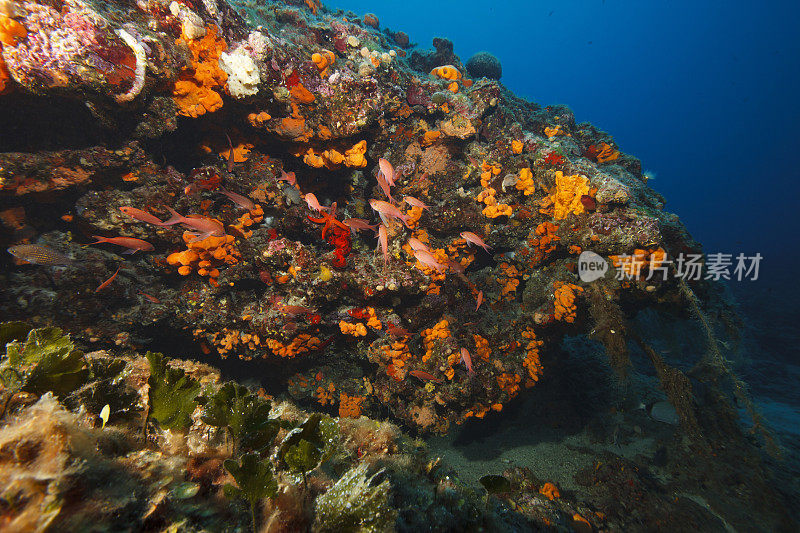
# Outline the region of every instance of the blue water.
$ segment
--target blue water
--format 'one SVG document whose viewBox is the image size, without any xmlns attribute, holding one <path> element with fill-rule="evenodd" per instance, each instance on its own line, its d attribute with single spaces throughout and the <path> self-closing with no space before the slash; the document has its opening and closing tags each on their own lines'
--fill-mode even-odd
<svg viewBox="0 0 800 533">
<path fill-rule="evenodd" d="M 770 258 L 763 266 L 771 270 L 799 257 L 795 226 L 786 217 L 795 210 L 800 192 L 800 165 L 796 164 L 800 143 L 800 97 L 800 39 L 797 33 L 800 2 L 725 2 L 585 0 L 481 2 L 443 0 L 434 2 L 418 0 L 380 3 L 362 0 L 334 0 L 328 4 L 360 14 L 375 12 L 383 27 L 404 31 L 422 48 L 430 48 L 434 36 L 450 38 L 463 62 L 476 52 L 485 49 L 500 58 L 503 68 L 502 82 L 515 93 L 543 105 L 561 103 L 570 106 L 579 121 L 588 121 L 613 135 L 623 151 L 641 158 L 644 168 L 657 172 L 657 179 L 649 183 L 666 197 L 668 209 L 678 214 L 707 251 L 761 253 Z"/>
<path fill-rule="evenodd" d="M 430 48 L 434 36 L 448 37 L 463 62 L 480 49 L 490 51 L 502 61 L 504 84 L 517 94 L 542 105 L 564 103 L 574 111 L 577 122 L 587 121 L 612 134 L 622 150 L 640 158 L 644 167 L 658 174 L 649 184 L 666 197 L 668 210 L 678 214 L 706 252 L 763 254 L 760 280 L 731 284 L 746 322 L 747 353 L 737 369 L 747 379 L 758 402 L 788 443 L 797 442 L 796 428 L 800 425 L 800 403 L 796 377 L 800 375 L 800 245 L 796 215 L 800 193 L 800 37 L 796 29 L 800 16 L 800 2 L 726 2 L 586 0 L 479 2 L 447 0 L 380 3 L 362 0 L 337 0 L 328 4 L 357 13 L 375 12 L 383 27 L 405 31 L 420 48 Z"/>
</svg>

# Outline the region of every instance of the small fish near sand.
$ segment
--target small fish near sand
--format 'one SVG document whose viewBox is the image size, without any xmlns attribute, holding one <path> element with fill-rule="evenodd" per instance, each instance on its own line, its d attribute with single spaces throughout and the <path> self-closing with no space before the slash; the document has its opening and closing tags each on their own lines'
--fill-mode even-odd
<svg viewBox="0 0 800 533">
<path fill-rule="evenodd" d="M 74 266 L 75 260 L 53 249 L 46 246 L 34 244 L 22 244 L 9 247 L 7 251 L 17 258 L 31 264 L 46 266 Z"/>
</svg>

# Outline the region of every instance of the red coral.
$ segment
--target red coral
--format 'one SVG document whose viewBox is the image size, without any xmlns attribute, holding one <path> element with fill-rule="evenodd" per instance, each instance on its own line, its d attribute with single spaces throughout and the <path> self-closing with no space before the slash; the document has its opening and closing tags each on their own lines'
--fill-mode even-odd
<svg viewBox="0 0 800 533">
<path fill-rule="evenodd" d="M 556 152 L 551 152 L 545 156 L 544 161 L 547 165 L 556 166 L 560 165 L 564 163 L 564 157 Z"/>
<path fill-rule="evenodd" d="M 322 237 L 329 243 L 335 246 L 335 253 L 336 257 L 332 263 L 335 268 L 344 268 L 347 263 L 347 257 L 352 251 L 350 236 L 351 232 L 350 228 L 336 219 L 328 213 L 323 212 L 321 218 L 315 218 L 308 216 L 309 220 L 315 223 L 324 224 L 322 231 Z"/>
<path fill-rule="evenodd" d="M 352 251 L 350 236 L 350 228 L 344 229 L 338 226 L 332 226 L 332 232 L 328 233 L 327 239 L 329 243 L 335 245 L 335 253 L 336 257 L 332 263 L 335 268 L 344 268 L 347 263 L 347 257 Z"/>
<path fill-rule="evenodd" d="M 293 70 L 291 74 L 285 79 L 285 85 L 288 89 L 296 86 L 300 83 L 300 77 L 297 72 Z"/>
</svg>

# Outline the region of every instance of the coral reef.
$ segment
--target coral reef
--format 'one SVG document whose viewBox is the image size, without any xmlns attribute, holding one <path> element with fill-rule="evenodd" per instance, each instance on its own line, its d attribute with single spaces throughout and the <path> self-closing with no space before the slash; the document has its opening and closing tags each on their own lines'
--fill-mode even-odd
<svg viewBox="0 0 800 533">
<path fill-rule="evenodd" d="M 601 343 L 622 380 L 630 370 L 631 321 L 644 312 L 728 316 L 733 312 L 712 278 L 682 283 L 667 274 L 674 256 L 702 251 L 643 176 L 640 162 L 591 124 L 577 123 L 569 108 L 525 102 L 501 86 L 490 67 L 465 67 L 447 39 L 436 38 L 433 50 L 415 50 L 405 33 L 379 29 L 377 18 L 332 11 L 315 1 L 91 3 L 75 0 L 58 7 L 33 0 L 0 18 L 1 131 L 22 132 L 0 143 L 0 237 L 3 246 L 36 245 L 58 264 L 24 264 L 8 253 L 0 259 L 0 312 L 4 318 L 64 329 L 75 339 L 40 357 L 18 337 L 2 374 L 10 408 L 20 417 L 37 416 L 28 401 L 52 390 L 66 407 L 101 372 L 70 342 L 124 361 L 139 382 L 130 384 L 148 410 L 137 414 L 160 449 L 176 446 L 164 459 L 132 441 L 132 426 L 113 438 L 80 418 L 70 419 L 110 471 L 134 463 L 123 487 L 146 483 L 161 469 L 168 481 L 102 521 L 130 519 L 148 529 L 184 520 L 201 528 L 203 507 L 173 496 L 181 483 L 194 482 L 209 501 L 227 481 L 232 499 L 209 503 L 215 521 L 233 515 L 240 525 L 265 520 L 267 530 L 302 529 L 323 520 L 377 530 L 394 520 L 400 530 L 420 525 L 396 501 L 418 501 L 402 479 L 404 461 L 412 465 L 416 483 L 427 484 L 425 517 L 433 528 L 444 505 L 466 530 L 501 525 L 503 518 L 479 509 L 432 466 L 427 471 L 408 448 L 396 460 L 372 461 L 367 471 L 356 464 L 371 442 L 358 443 L 333 470 L 318 467 L 343 452 L 320 435 L 385 415 L 419 434 L 439 433 L 497 418 L 562 371 L 564 339 L 589 335 Z M 741 390 L 719 355 L 692 374 L 668 357 L 644 357 L 679 412 L 684 431 L 705 457 L 748 445 L 737 424 L 711 421 L 732 418 L 728 389 Z M 265 387 L 260 396 L 287 399 L 315 413 L 306 418 L 288 404 L 270 404 L 270 417 L 285 422 L 263 447 L 245 443 L 241 424 L 219 414 L 211 369 L 187 361 L 182 375 L 151 354 L 152 374 L 140 374 L 146 360 L 133 354 L 151 350 L 221 365 Z M 536 489 L 526 491 L 528 519 L 537 524 L 603 524 L 603 520 L 559 497 L 547 498 Z M 363 505 L 383 508 L 381 520 L 367 523 L 363 506 L 339 513 L 331 505 L 350 489 L 365 492 Z M 578 276 L 580 255 L 591 251 L 610 266 L 607 275 L 587 283 Z M 90 246 L 92 235 L 110 235 L 147 242 L 138 253 Z M 221 394 L 247 412 L 266 413 L 250 391 L 228 387 Z M 19 502 L 38 502 L 53 495 L 40 487 L 21 487 Z M 51 419 L 68 416 L 53 399 L 42 400 Z M 53 367 L 62 370 L 63 391 L 45 378 Z M 71 462 L 82 453 L 67 447 L 53 452 Z M 51 523 L 69 528 L 71 521 L 58 513 Z M 230 435 L 234 450 L 222 450 L 221 435 Z M 547 513 L 529 510 L 546 499 Z M 112 431 L 117 404 L 109 400 Z"/>
</svg>

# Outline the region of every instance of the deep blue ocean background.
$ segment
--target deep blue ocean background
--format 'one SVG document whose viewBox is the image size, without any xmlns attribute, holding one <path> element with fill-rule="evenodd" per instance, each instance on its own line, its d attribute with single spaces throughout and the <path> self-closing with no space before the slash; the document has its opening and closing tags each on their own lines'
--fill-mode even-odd
<svg viewBox="0 0 800 533">
<path fill-rule="evenodd" d="M 405 31 L 420 48 L 431 48 L 433 37 L 448 37 L 464 63 L 476 51 L 487 50 L 501 59 L 504 85 L 520 96 L 543 105 L 566 104 L 574 111 L 577 122 L 587 121 L 612 134 L 621 150 L 642 159 L 643 168 L 657 173 L 650 185 L 667 199 L 667 210 L 677 213 L 706 252 L 763 254 L 759 281 L 731 282 L 730 287 L 740 304 L 746 324 L 746 352 L 736 368 L 750 384 L 759 405 L 789 446 L 800 446 L 800 222 L 797 215 L 800 196 L 800 2 L 620 0 L 586 0 L 478 2 L 452 0 L 384 2 L 360 0 L 330 0 L 328 7 L 378 15 L 382 27 Z"/>
</svg>

